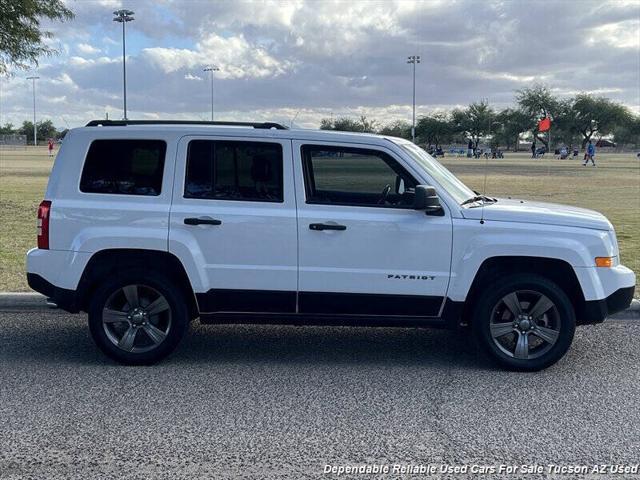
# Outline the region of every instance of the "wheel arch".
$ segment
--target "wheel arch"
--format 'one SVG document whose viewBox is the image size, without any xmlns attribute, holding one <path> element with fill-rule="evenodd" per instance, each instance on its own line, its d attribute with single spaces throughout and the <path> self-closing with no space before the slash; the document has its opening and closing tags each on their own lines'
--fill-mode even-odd
<svg viewBox="0 0 640 480">
<path fill-rule="evenodd" d="M 473 308 L 485 285 L 495 282 L 501 277 L 514 273 L 526 273 L 540 275 L 552 281 L 562 288 L 569 298 L 576 314 L 577 324 L 581 324 L 580 320 L 584 313 L 586 303 L 582 288 L 574 269 L 569 263 L 561 259 L 542 257 L 516 256 L 496 256 L 485 259 L 477 271 L 466 297 L 462 313 L 462 319 L 466 323 L 471 320 Z"/>
<path fill-rule="evenodd" d="M 132 268 L 142 268 L 162 272 L 175 281 L 176 286 L 182 289 L 188 302 L 189 315 L 193 319 L 199 315 L 198 304 L 191 283 L 184 267 L 176 256 L 166 251 L 138 249 L 106 249 L 97 252 L 91 256 L 83 272 L 77 288 L 77 301 L 79 309 L 87 312 L 91 296 L 99 285 L 101 280 L 107 276 L 116 274 L 120 271 Z"/>
</svg>

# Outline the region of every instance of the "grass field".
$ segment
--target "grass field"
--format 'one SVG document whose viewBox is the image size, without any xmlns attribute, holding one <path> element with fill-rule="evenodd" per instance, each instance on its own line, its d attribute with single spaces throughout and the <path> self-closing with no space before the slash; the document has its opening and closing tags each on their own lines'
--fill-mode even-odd
<svg viewBox="0 0 640 480">
<path fill-rule="evenodd" d="M 505 159 L 488 160 L 488 168 L 484 168 L 486 160 L 449 157 L 445 157 L 442 163 L 474 190 L 484 192 L 485 174 L 486 169 L 486 193 L 493 196 L 504 196 L 572 205 L 599 211 L 605 215 L 614 225 L 619 243 L 622 262 L 636 272 L 640 272 L 640 160 L 633 154 L 607 154 L 597 155 L 597 167 L 583 167 L 580 160 L 558 160 L 552 157 L 544 159 L 530 159 L 528 154 L 507 154 Z"/>
<path fill-rule="evenodd" d="M 529 159 L 527 154 L 507 154 L 505 159 L 492 160 L 445 157 L 442 162 L 473 189 L 483 192 L 486 172 L 486 191 L 489 195 L 514 197 L 575 205 L 600 211 L 608 217 L 615 226 L 620 244 L 622 261 L 636 272 L 640 272 L 640 161 L 632 154 L 598 154 L 598 168 L 582 167 L 579 160 Z M 49 173 L 53 162 L 49 159 L 45 148 L 35 149 L 31 147 L 26 150 L 0 150 L 0 291 L 21 291 L 28 290 L 25 279 L 24 264 L 26 251 L 35 245 L 35 218 L 37 206 L 43 197 Z"/>
</svg>

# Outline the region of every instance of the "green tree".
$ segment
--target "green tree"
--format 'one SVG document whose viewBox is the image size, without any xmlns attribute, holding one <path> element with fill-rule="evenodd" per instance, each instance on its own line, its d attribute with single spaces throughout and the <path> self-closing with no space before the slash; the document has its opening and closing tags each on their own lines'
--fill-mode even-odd
<svg viewBox="0 0 640 480">
<path fill-rule="evenodd" d="M 418 140 L 418 143 L 425 143 L 428 145 L 434 145 L 437 149 L 441 144 L 450 142 L 452 140 L 454 132 L 454 128 L 447 114 L 443 113 L 435 113 L 429 116 L 420 117 L 416 126 L 416 136 Z"/>
<path fill-rule="evenodd" d="M 46 44 L 45 40 L 53 37 L 52 32 L 41 29 L 41 20 L 46 19 L 62 21 L 73 19 L 73 14 L 64 4 L 61 0 L 1 0 L 0 5 L 0 74 L 6 73 L 11 65 L 21 69 L 27 69 L 30 65 L 38 63 L 38 57 L 45 55 L 51 55 L 57 52 Z"/>
<path fill-rule="evenodd" d="M 50 138 L 54 139 L 58 138 L 58 133 L 51 120 L 46 120 L 36 123 L 37 127 L 38 143 L 45 142 Z M 33 136 L 34 132 L 33 129 L 33 122 L 29 121 L 24 121 L 22 125 L 16 133 L 23 135 L 26 135 L 28 143 L 32 144 L 34 139 Z"/>
<path fill-rule="evenodd" d="M 496 114 L 496 120 L 499 124 L 495 134 L 497 145 L 504 145 L 509 149 L 513 149 L 513 151 L 518 151 L 520 138 L 522 134 L 530 130 L 530 116 L 521 109 L 508 108 Z"/>
<path fill-rule="evenodd" d="M 613 139 L 619 146 L 626 145 L 631 145 L 635 148 L 640 147 L 640 116 L 634 115 L 629 115 L 628 118 L 618 125 L 613 130 Z"/>
<path fill-rule="evenodd" d="M 40 122 L 38 122 L 37 126 L 37 130 L 38 140 L 45 141 L 51 138 L 55 139 L 57 136 L 57 131 L 53 124 L 51 120 L 47 120 Z"/>
<path fill-rule="evenodd" d="M 334 130 L 334 123 L 333 119 L 324 118 L 322 119 L 321 120 L 320 129 L 323 130 Z"/>
<path fill-rule="evenodd" d="M 360 131 L 367 133 L 376 133 L 376 132 L 378 128 L 378 124 L 376 120 L 369 120 L 365 115 L 361 115 L 359 121 L 360 125 L 362 126 L 362 130 Z"/>
<path fill-rule="evenodd" d="M 7 122 L 4 126 L 0 126 L 0 135 L 10 135 L 16 133 L 13 124 Z"/>
<path fill-rule="evenodd" d="M 530 123 L 529 127 L 535 139 L 543 143 L 548 150 L 550 149 L 547 136 L 543 133 L 538 132 L 537 127 L 537 123 L 541 118 L 549 117 L 554 123 L 560 108 L 560 101 L 553 95 L 548 87 L 541 85 L 536 85 L 532 87 L 516 91 L 516 100 L 519 106 L 525 113 L 529 115 Z"/>
<path fill-rule="evenodd" d="M 338 117 L 333 123 L 333 130 L 341 131 L 362 132 L 362 125 L 356 120 L 346 117 Z"/>
<path fill-rule="evenodd" d="M 454 109 L 451 114 L 451 123 L 454 133 L 459 133 L 472 140 L 477 148 L 481 137 L 488 135 L 491 131 L 493 122 L 495 121 L 495 113 L 485 100 L 478 103 L 473 103 L 465 109 Z"/>
<path fill-rule="evenodd" d="M 356 132 L 375 133 L 377 126 L 377 122 L 374 120 L 370 120 L 363 114 L 359 119 L 355 120 L 347 117 L 339 117 L 335 120 L 323 119 L 321 121 L 320 129 L 325 130 L 347 131 Z"/>
<path fill-rule="evenodd" d="M 408 122 L 402 121 L 397 121 L 390 124 L 383 126 L 378 132 L 379 134 L 384 135 L 398 137 L 403 138 L 408 140 L 411 139 L 411 126 Z"/>
<path fill-rule="evenodd" d="M 33 122 L 29 121 L 24 121 L 21 127 L 19 128 L 17 133 L 22 135 L 26 135 L 28 145 L 29 144 L 33 144 L 34 137 L 34 133 Z"/>
<path fill-rule="evenodd" d="M 594 135 L 601 137 L 612 133 L 617 126 L 623 125 L 630 116 L 630 112 L 624 106 L 604 97 L 598 97 L 587 94 L 578 94 L 573 101 L 573 110 L 575 113 L 575 127 L 582 136 L 582 149 Z"/>
<path fill-rule="evenodd" d="M 552 124 L 551 134 L 554 145 L 564 144 L 571 150 L 573 146 L 579 144 L 582 138 L 578 129 L 578 124 L 577 113 L 574 107 L 573 100 L 559 100 L 558 102 L 554 120 Z"/>
</svg>

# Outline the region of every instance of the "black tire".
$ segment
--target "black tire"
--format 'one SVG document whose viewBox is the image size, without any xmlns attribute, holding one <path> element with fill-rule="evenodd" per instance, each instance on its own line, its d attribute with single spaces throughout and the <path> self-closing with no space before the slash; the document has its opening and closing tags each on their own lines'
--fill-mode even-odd
<svg viewBox="0 0 640 480">
<path fill-rule="evenodd" d="M 132 268 L 106 279 L 96 290 L 90 300 L 88 319 L 89 327 L 92 338 L 101 351 L 110 358 L 120 363 L 128 365 L 148 365 L 153 364 L 167 357 L 177 346 L 186 332 L 190 322 L 188 307 L 183 291 L 179 288 L 166 276 L 162 273 L 138 268 Z M 106 327 L 103 323 L 103 310 L 107 305 L 108 301 L 112 302 L 123 288 L 132 285 L 137 285 L 142 293 L 140 297 L 140 304 L 145 303 L 144 292 L 154 292 L 164 297 L 166 301 L 163 312 L 156 317 L 162 315 L 170 320 L 165 321 L 162 340 L 155 346 L 152 337 L 138 331 L 133 336 L 135 342 L 146 341 L 149 345 L 137 349 L 142 351 L 125 351 L 114 342 L 111 326 Z M 125 317 L 118 328 L 125 331 L 132 327 L 132 322 Z M 128 303 L 123 307 L 123 311 L 130 310 Z M 141 324 L 136 326 L 136 330 L 144 328 Z M 152 322 L 147 318 L 145 325 Z M 144 351 L 144 347 L 151 350 Z"/>
<path fill-rule="evenodd" d="M 472 327 L 475 338 L 486 353 L 501 366 L 509 370 L 524 371 L 539 371 L 554 364 L 566 354 L 573 339 L 575 328 L 575 314 L 571 301 L 563 290 L 556 284 L 543 276 L 532 274 L 513 274 L 495 280 L 481 291 L 473 310 Z M 543 316 L 526 321 L 531 318 L 528 314 L 538 315 L 534 305 L 545 296 L 554 306 L 544 312 Z M 504 301 L 505 298 L 512 299 L 512 292 L 517 292 L 518 305 L 515 309 L 521 308 L 520 315 L 515 315 L 509 307 L 513 303 Z M 545 334 L 544 328 L 552 324 L 554 333 L 546 342 L 533 331 Z M 512 332 L 500 334 L 501 329 L 513 328 Z M 528 337 L 524 339 L 520 348 L 520 336 Z M 529 350 L 532 344 L 536 344 L 538 348 Z M 510 345 L 514 345 L 514 351 L 510 352 Z M 541 295 L 536 298 L 535 293 Z M 494 330 L 496 340 L 492 334 Z"/>
</svg>

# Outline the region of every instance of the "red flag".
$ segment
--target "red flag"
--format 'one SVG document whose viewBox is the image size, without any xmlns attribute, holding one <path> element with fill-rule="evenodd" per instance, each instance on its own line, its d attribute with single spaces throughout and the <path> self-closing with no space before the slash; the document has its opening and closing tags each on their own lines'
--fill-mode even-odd
<svg viewBox="0 0 640 480">
<path fill-rule="evenodd" d="M 544 132 L 550 130 L 551 126 L 551 122 L 550 118 L 547 117 L 541 120 L 540 120 L 538 124 L 538 128 L 539 132 Z"/>
</svg>

